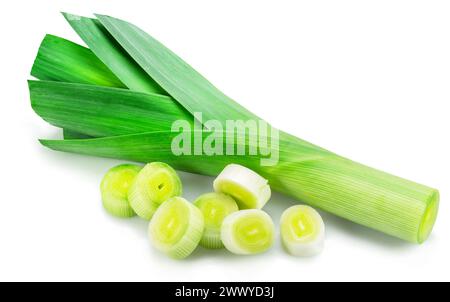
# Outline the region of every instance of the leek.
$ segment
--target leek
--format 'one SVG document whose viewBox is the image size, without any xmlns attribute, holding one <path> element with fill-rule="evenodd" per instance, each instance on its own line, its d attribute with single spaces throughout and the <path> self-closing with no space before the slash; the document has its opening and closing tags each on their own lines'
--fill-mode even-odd
<svg viewBox="0 0 450 302">
<path fill-rule="evenodd" d="M 322 219 L 318 212 L 309 206 L 301 205 L 297 205 L 286 209 L 283 213 L 280 220 L 281 237 L 284 246 L 289 253 L 295 256 L 312 256 L 321 252 L 323 248 L 325 226 Z"/>
<path fill-rule="evenodd" d="M 101 183 L 101 190 L 102 202 L 105 209 L 111 214 L 118 217 L 130 217 L 135 215 L 135 214 L 128 201 L 128 190 L 141 169 L 140 166 L 128 164 L 124 164 L 111 168 L 105 175 Z"/>
<path fill-rule="evenodd" d="M 109 120 L 107 137 L 81 140 L 54 141 L 42 140 L 43 145 L 56 150 L 148 162 L 156 160 L 167 162 L 178 169 L 210 175 L 216 175 L 228 164 L 237 163 L 253 170 L 268 180 L 272 188 L 339 216 L 408 241 L 421 243 L 428 237 L 436 219 L 439 201 L 439 192 L 435 189 L 406 180 L 351 161 L 281 131 L 279 144 L 280 160 L 276 166 L 260 166 L 258 156 L 226 156 L 222 155 L 206 156 L 176 156 L 172 154 L 170 146 L 175 134 L 163 129 L 138 130 L 135 134 L 115 133 L 117 127 Z M 221 121 L 232 119 L 253 119 L 258 118 L 227 97 L 178 57 L 158 42 L 129 23 L 106 16 L 98 16 L 100 23 L 114 39 L 99 39 L 100 43 L 109 43 L 134 60 L 161 88 L 189 113 L 203 112 L 207 119 L 217 119 Z M 92 133 L 103 131 L 105 127 L 99 122 L 91 120 L 87 122 Z M 65 125 L 70 123 L 71 116 L 62 114 L 57 116 L 58 123 Z M 74 116 L 80 126 L 84 123 L 82 116 Z M 99 57 L 111 70 L 110 62 Z M 133 109 L 127 108 L 124 112 L 133 115 Z M 172 117 L 174 121 L 178 119 L 177 115 L 167 114 Z M 117 98 L 112 93 L 111 98 Z"/>
<path fill-rule="evenodd" d="M 262 210 L 254 209 L 250 209 L 246 210 L 242 210 L 231 214 L 226 217 L 223 222 L 221 232 L 221 238 L 226 249 L 235 254 L 246 255 L 261 253 L 269 249 L 273 244 L 275 238 L 274 225 L 270 216 Z"/>
<path fill-rule="evenodd" d="M 183 259 L 190 255 L 198 245 L 203 233 L 204 225 L 203 217 L 201 211 L 196 207 L 186 200 L 180 197 L 174 197 L 164 203 L 159 207 L 149 225 L 149 237 L 151 242 L 155 248 L 165 253 L 171 257 L 177 259 Z"/>
<path fill-rule="evenodd" d="M 217 192 L 221 192 L 230 195 L 238 202 L 240 209 L 245 209 L 252 208 L 261 209 L 266 203 L 270 199 L 271 191 L 266 179 L 263 178 L 253 171 L 243 166 L 231 164 L 224 168 L 224 169 L 214 181 L 214 187 Z"/>
<path fill-rule="evenodd" d="M 200 245 L 206 248 L 215 249 L 222 248 L 223 244 L 220 237 L 220 232 L 223 220 L 228 215 L 239 210 L 235 200 L 230 196 L 220 193 L 207 193 L 200 196 L 194 201 L 194 205 L 200 209 L 203 215 L 205 223 L 205 229 L 201 240 Z"/>
<path fill-rule="evenodd" d="M 137 215 L 145 219 L 151 219 L 158 207 L 167 200 L 172 197 L 181 195 L 182 191 L 182 184 L 176 172 L 167 164 L 160 162 L 153 162 L 146 165 L 137 175 L 128 192 L 128 199 L 131 206 Z"/>
</svg>

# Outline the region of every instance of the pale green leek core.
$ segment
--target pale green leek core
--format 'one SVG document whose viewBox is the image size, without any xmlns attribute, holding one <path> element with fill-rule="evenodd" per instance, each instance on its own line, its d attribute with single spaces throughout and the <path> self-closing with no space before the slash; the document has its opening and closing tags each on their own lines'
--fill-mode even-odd
<svg viewBox="0 0 450 302">
<path fill-rule="evenodd" d="M 146 165 L 139 173 L 130 187 L 128 193 L 128 199 L 131 206 L 137 215 L 145 219 L 151 219 L 154 213 L 161 204 L 172 197 L 181 195 L 182 191 L 182 184 L 175 170 L 167 164 L 160 162 L 153 162 Z"/>
<path fill-rule="evenodd" d="M 221 234 L 221 238 L 224 245 L 231 253 L 246 255 L 261 253 L 269 249 L 273 244 L 275 238 L 274 225 L 270 216 L 262 210 L 254 209 L 248 209 L 235 212 L 227 216 L 222 223 Z"/>
<path fill-rule="evenodd" d="M 203 216 L 200 210 L 188 201 L 180 197 L 173 197 L 161 205 L 150 222 L 148 231 L 150 240 L 154 247 L 159 250 L 176 259 L 183 259 L 190 255 L 198 245 L 203 233 L 204 225 L 204 221 Z"/>
<path fill-rule="evenodd" d="M 271 188 L 339 216 L 408 241 L 421 243 L 427 238 L 436 219 L 440 195 L 435 189 L 388 174 L 354 162 L 283 132 L 280 133 L 280 160 L 276 166 L 260 166 L 260 159 L 256 156 L 174 156 L 171 151 L 171 141 L 177 135 L 164 126 L 160 127 L 154 124 L 144 126 L 146 132 L 140 127 L 156 113 L 148 109 L 148 119 L 138 114 L 136 109 L 144 95 L 131 91 L 127 91 L 136 103 L 119 110 L 121 99 L 125 90 L 110 91 L 109 98 L 112 106 L 102 105 L 102 110 L 97 119 L 85 119 L 83 114 L 76 114 L 88 101 L 95 105 L 103 92 L 96 90 L 83 101 L 68 95 L 58 96 L 63 109 L 44 107 L 52 104 L 45 104 L 45 93 L 36 93 L 38 85 L 29 85 L 36 112 L 53 123 L 64 127 L 77 125 L 77 129 L 87 129 L 92 136 L 108 136 L 104 138 L 59 141 L 41 140 L 42 144 L 56 150 L 145 162 L 163 161 L 180 170 L 217 176 L 227 164 L 237 163 L 253 170 L 268 180 Z M 205 112 L 205 119 L 249 119 L 256 117 L 225 96 L 183 61 L 158 42 L 127 22 L 100 15 L 100 22 L 116 41 L 101 39 L 95 42 L 109 44 L 103 47 L 120 44 L 120 51 L 137 64 L 171 96 L 170 100 L 183 110 L 168 111 L 164 114 L 167 121 L 183 119 L 192 121 L 192 112 Z M 65 81 L 64 63 L 56 61 L 54 65 L 34 66 L 34 70 L 41 70 L 40 78 L 46 79 L 45 72 L 50 73 L 54 81 Z M 81 63 L 82 70 L 73 69 L 79 79 L 85 72 L 102 69 L 95 66 L 88 68 Z M 40 87 L 49 91 L 48 95 L 60 94 L 54 86 Z M 131 121 L 125 130 L 118 121 Z M 111 62 L 100 58 L 105 65 L 112 70 Z M 65 48 L 65 55 L 71 56 Z M 58 77 L 57 69 L 62 69 Z M 35 65 L 42 63 L 37 59 Z M 90 84 L 102 85 L 91 81 Z"/>
<path fill-rule="evenodd" d="M 317 211 L 310 207 L 305 205 L 296 205 L 285 210 L 282 215 L 280 221 L 280 228 L 282 241 L 285 248 L 289 253 L 295 256 L 312 256 L 321 252 L 323 248 L 324 236 L 325 229 L 323 221 L 321 217 Z"/>
<path fill-rule="evenodd" d="M 136 214 L 130 205 L 128 199 L 128 190 L 138 174 L 142 167 L 130 164 L 124 164 L 112 168 L 106 173 L 101 183 L 101 190 L 102 202 L 105 209 L 111 214 L 118 217 L 130 217 Z"/>
<path fill-rule="evenodd" d="M 194 205 L 198 207 L 202 213 L 205 221 L 205 229 L 200 244 L 204 247 L 213 249 L 222 248 L 223 244 L 220 237 L 220 231 L 224 218 L 230 214 L 239 210 L 235 200 L 230 196 L 220 193 L 212 192 L 214 193 L 207 193 L 200 196 L 194 201 Z"/>
</svg>

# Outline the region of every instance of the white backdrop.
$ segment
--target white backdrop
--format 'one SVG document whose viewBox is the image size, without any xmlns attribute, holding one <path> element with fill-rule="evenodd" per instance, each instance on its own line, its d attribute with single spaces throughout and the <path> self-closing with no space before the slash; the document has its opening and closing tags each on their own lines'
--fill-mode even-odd
<svg viewBox="0 0 450 302">
<path fill-rule="evenodd" d="M 449 152 L 450 74 L 450 3 L 446 1 L 270 1 L 253 0 L 201 1 L 111 1 L 1 1 L 0 49 L 2 161 L 0 211 L 0 280 L 100 281 L 105 280 L 217 281 L 426 280 L 449 280 L 450 258 Z M 52 152 L 39 145 L 37 138 L 59 136 L 58 131 L 41 120 L 30 108 L 26 80 L 39 44 L 46 32 L 81 42 L 58 11 L 89 15 L 95 12 L 112 15 L 135 23 L 172 49 L 230 96 L 277 127 L 345 156 L 375 167 L 441 189 L 440 213 L 433 234 L 422 246 L 409 244 L 327 214 L 323 215 L 326 226 L 326 248 L 319 257 L 305 259 L 289 257 L 278 244 L 267 254 L 249 257 L 234 256 L 224 251 L 199 250 L 186 261 L 172 261 L 151 248 L 146 235 L 147 223 L 139 219 L 121 220 L 107 215 L 100 204 L 99 184 L 104 172 L 119 161 Z M 191 199 L 203 192 L 211 190 L 212 179 L 184 173 L 182 177 L 187 198 Z M 278 221 L 281 211 L 295 201 L 275 194 L 266 210 Z"/>
</svg>

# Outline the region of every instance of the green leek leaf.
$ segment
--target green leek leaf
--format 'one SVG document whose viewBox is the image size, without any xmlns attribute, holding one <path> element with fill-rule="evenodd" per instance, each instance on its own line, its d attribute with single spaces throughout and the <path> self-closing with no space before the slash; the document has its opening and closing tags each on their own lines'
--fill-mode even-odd
<svg viewBox="0 0 450 302">
<path fill-rule="evenodd" d="M 71 26 L 101 61 L 130 89 L 140 92 L 160 93 L 165 94 L 164 90 L 150 77 L 146 74 L 144 70 L 131 59 L 127 53 L 123 51 L 119 44 L 112 38 L 101 24 L 95 19 L 88 18 L 65 13 L 62 13 Z"/>
<path fill-rule="evenodd" d="M 42 41 L 31 71 L 31 75 L 42 80 L 46 80 L 98 85 L 102 86 L 124 88 L 126 87 L 120 81 L 95 55 L 91 50 L 68 40 L 52 35 L 46 35 Z M 63 129 L 63 137 L 66 139 L 87 138 L 90 136 L 80 133 L 68 129 Z"/>
<path fill-rule="evenodd" d="M 93 54 L 91 50 L 68 40 L 52 35 L 46 35 L 42 41 L 31 71 L 31 75 L 39 79 L 44 80 L 58 81 L 88 84 L 93 84 L 105 86 L 124 88 L 125 87 L 115 75 Z"/>
<path fill-rule="evenodd" d="M 124 89 L 81 84 L 43 81 L 29 81 L 30 96 L 32 107 L 38 115 L 51 124 L 90 136 L 99 137 L 162 130 L 170 130 L 173 121 L 180 119 L 191 120 L 190 114 L 169 97 L 157 94 L 145 94 Z"/>
<path fill-rule="evenodd" d="M 150 77 L 154 80 L 166 91 L 192 114 L 201 111 L 206 120 L 218 120 L 224 124 L 226 120 L 239 120 L 258 119 L 255 115 L 225 95 L 195 70 L 175 54 L 149 35 L 135 26 L 125 21 L 102 15 L 96 15 L 99 20 L 108 31 L 129 54 L 147 73 Z"/>
</svg>

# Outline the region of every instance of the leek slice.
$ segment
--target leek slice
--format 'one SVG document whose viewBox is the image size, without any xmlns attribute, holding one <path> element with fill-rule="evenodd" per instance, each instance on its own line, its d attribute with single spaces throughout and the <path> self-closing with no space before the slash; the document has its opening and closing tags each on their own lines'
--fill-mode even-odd
<svg viewBox="0 0 450 302">
<path fill-rule="evenodd" d="M 323 221 L 319 213 L 311 207 L 304 205 L 297 205 L 289 208 L 284 211 L 281 217 L 280 222 L 281 236 L 284 247 L 289 253 L 295 256 L 312 256 L 321 252 L 323 248 L 325 229 Z"/>
<path fill-rule="evenodd" d="M 165 201 L 172 197 L 181 195 L 182 191 L 182 184 L 175 170 L 165 163 L 159 162 L 153 162 L 146 165 L 139 173 L 130 188 L 128 193 L 128 197 L 131 207 L 133 208 L 137 215 L 145 219 L 150 219 L 159 206 Z"/>
<path fill-rule="evenodd" d="M 130 217 L 135 215 L 134 211 L 131 207 L 128 201 L 128 191 L 132 183 L 142 167 L 130 164 L 124 164 L 111 168 L 105 175 L 100 185 L 103 207 L 111 214 L 118 217 Z"/>
<path fill-rule="evenodd" d="M 221 239 L 225 247 L 232 253 L 245 255 L 261 253 L 269 249 L 273 244 L 275 236 L 274 225 L 270 216 L 264 211 L 256 209 L 251 209 L 247 210 L 242 210 L 231 214 L 226 217 L 223 222 L 221 232 Z"/>
<path fill-rule="evenodd" d="M 101 61 L 129 88 L 135 91 L 144 92 L 166 94 L 163 89 L 136 64 L 121 48 L 108 33 L 98 20 L 64 13 L 62 13 L 71 26 Z"/>
<path fill-rule="evenodd" d="M 251 208 L 260 209 L 265 205 L 270 198 L 271 194 L 270 186 L 268 185 L 268 181 L 253 171 L 243 166 L 234 164 L 230 164 L 224 168 L 224 169 L 214 181 L 214 188 L 216 192 L 221 192 L 232 196 L 237 202 L 240 209 L 247 209 Z"/>
<path fill-rule="evenodd" d="M 220 232 L 223 220 L 228 215 L 239 210 L 235 200 L 229 196 L 221 193 L 217 193 L 207 193 L 200 196 L 194 201 L 194 205 L 200 209 L 203 215 L 205 222 L 205 229 L 201 240 L 200 245 L 206 248 L 215 249 L 222 248 L 223 244 L 220 237 Z"/>
<path fill-rule="evenodd" d="M 156 212 L 149 224 L 149 237 L 151 242 L 155 248 L 176 259 L 180 259 L 185 258 L 193 252 L 201 239 L 204 227 L 204 221 L 203 216 L 200 210 L 192 204 L 183 198 L 179 197 L 173 197 L 161 205 Z"/>
</svg>

